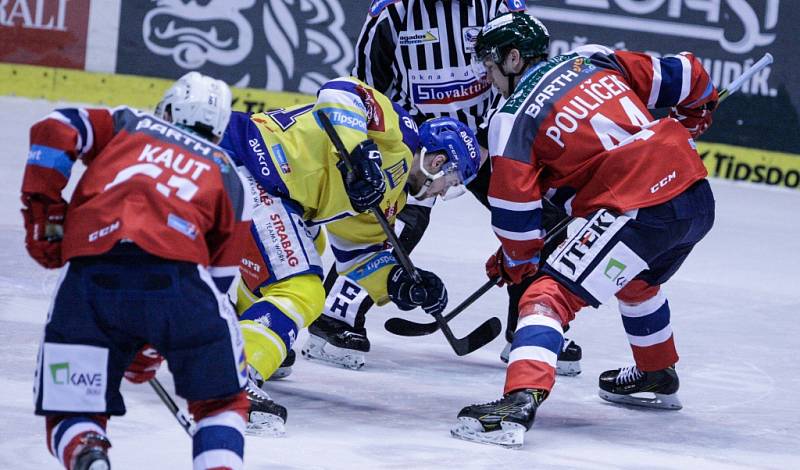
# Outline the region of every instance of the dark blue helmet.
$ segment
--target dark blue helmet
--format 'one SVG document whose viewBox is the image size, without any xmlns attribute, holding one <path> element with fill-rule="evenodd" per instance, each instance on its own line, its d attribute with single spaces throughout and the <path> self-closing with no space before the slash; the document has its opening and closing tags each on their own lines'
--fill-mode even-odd
<svg viewBox="0 0 800 470">
<path fill-rule="evenodd" d="M 424 148 L 426 153 L 443 152 L 447 155 L 447 161 L 442 168 L 442 172 L 449 173 L 457 169 L 461 184 L 466 185 L 476 177 L 481 162 L 480 149 L 473 131 L 465 124 L 457 120 L 446 117 L 440 117 L 425 121 L 419 128 L 420 145 Z"/>
</svg>

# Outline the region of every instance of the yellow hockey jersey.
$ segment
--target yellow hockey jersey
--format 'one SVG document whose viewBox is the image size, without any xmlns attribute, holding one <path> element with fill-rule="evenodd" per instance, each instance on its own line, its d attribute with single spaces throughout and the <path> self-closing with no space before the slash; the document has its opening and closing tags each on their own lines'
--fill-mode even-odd
<svg viewBox="0 0 800 470">
<path fill-rule="evenodd" d="M 406 203 L 406 183 L 413 156 L 419 145 L 416 124 L 405 111 L 375 89 L 352 77 L 334 79 L 321 87 L 315 103 L 249 115 L 234 111 L 221 146 L 230 152 L 238 165 L 244 166 L 264 191 L 272 196 L 292 200 L 302 207 L 305 222 L 310 229 L 325 225 L 339 272 L 347 275 L 365 288 L 373 299 L 380 304 L 387 302 L 386 279 L 389 268 L 396 263 L 387 249 L 386 236 L 372 213 L 357 213 L 350 204 L 337 163 L 339 158 L 330 140 L 316 118 L 315 112 L 320 110 L 327 114 L 348 151 L 365 139 L 372 139 L 381 151 L 386 191 L 380 206 L 391 223 Z"/>
</svg>

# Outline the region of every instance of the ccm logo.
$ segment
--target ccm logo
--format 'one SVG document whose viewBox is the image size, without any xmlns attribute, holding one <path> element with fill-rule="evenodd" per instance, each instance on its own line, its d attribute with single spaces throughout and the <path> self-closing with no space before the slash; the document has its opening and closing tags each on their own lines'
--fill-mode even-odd
<svg viewBox="0 0 800 470">
<path fill-rule="evenodd" d="M 260 272 L 261 268 L 258 264 L 246 258 L 242 258 L 241 260 L 241 264 L 246 268 L 250 269 L 256 273 Z"/>
<path fill-rule="evenodd" d="M 657 183 L 653 185 L 650 189 L 651 193 L 655 193 L 656 192 L 668 184 L 676 178 L 676 171 L 674 171 L 662 179 Z"/>
<path fill-rule="evenodd" d="M 118 220 L 109 225 L 89 234 L 88 239 L 89 242 L 93 242 L 117 230 L 120 226 L 120 221 Z"/>
</svg>

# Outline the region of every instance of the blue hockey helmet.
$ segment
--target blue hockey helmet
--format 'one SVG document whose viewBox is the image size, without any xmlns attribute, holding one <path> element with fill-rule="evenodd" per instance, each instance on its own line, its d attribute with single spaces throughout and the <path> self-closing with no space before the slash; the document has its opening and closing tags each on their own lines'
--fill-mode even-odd
<svg viewBox="0 0 800 470">
<path fill-rule="evenodd" d="M 437 185 L 447 190 L 444 199 L 450 199 L 464 193 L 463 186 L 469 183 L 476 177 L 481 161 L 480 149 L 473 131 L 465 124 L 457 120 L 446 117 L 440 117 L 425 121 L 419 128 L 419 135 L 423 158 L 420 159 L 420 168 L 427 178 L 426 183 L 423 188 L 415 197 L 419 197 L 426 193 L 437 193 L 430 188 L 434 181 L 441 180 Z M 422 162 L 424 155 L 431 153 L 444 153 L 447 159 L 436 174 L 432 174 L 426 170 Z M 459 189 L 452 189 L 459 186 Z"/>
</svg>

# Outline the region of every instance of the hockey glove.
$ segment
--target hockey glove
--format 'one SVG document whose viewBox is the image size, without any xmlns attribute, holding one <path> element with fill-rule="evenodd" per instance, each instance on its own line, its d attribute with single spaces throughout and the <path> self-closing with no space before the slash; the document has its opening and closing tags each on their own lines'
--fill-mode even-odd
<svg viewBox="0 0 800 470">
<path fill-rule="evenodd" d="M 23 204 L 22 214 L 24 219 L 26 234 L 25 244 L 29 255 L 41 265 L 46 268 L 57 268 L 63 265 L 61 257 L 61 240 L 63 236 L 63 226 L 67 207 L 67 203 L 63 199 L 59 201 L 53 201 L 46 197 L 38 194 L 23 194 L 21 199 Z"/>
<path fill-rule="evenodd" d="M 538 264 L 531 262 L 527 262 L 515 264 L 510 263 L 501 246 L 496 253 L 492 254 L 486 263 L 485 267 L 487 276 L 491 279 L 499 277 L 502 281 L 497 284 L 502 286 L 503 283 L 518 284 L 524 279 L 534 276 L 538 270 Z"/>
<path fill-rule="evenodd" d="M 712 123 L 712 117 L 717 105 L 717 101 L 711 101 L 700 107 L 696 108 L 672 107 L 669 116 L 679 121 L 689 132 L 694 139 L 698 138 L 709 128 Z"/>
<path fill-rule="evenodd" d="M 419 269 L 417 270 L 422 279 L 420 283 L 415 283 L 410 273 L 397 264 L 390 272 L 387 283 L 387 288 L 390 299 L 402 310 L 408 311 L 420 306 L 429 314 L 438 314 L 444 310 L 448 301 L 447 291 L 443 283 L 434 273 Z"/>
<path fill-rule="evenodd" d="M 337 162 L 337 167 L 342 174 L 344 185 L 352 206 L 357 212 L 365 212 L 373 207 L 377 207 L 382 200 L 386 187 L 381 168 L 382 162 L 380 151 L 375 143 L 368 139 L 357 145 L 350 153 L 350 160 L 354 171 L 349 171 L 343 161 Z"/>
<path fill-rule="evenodd" d="M 144 383 L 154 378 L 157 371 L 164 359 L 151 345 L 145 344 L 138 352 L 133 361 L 124 373 L 125 378 L 132 383 Z"/>
</svg>

